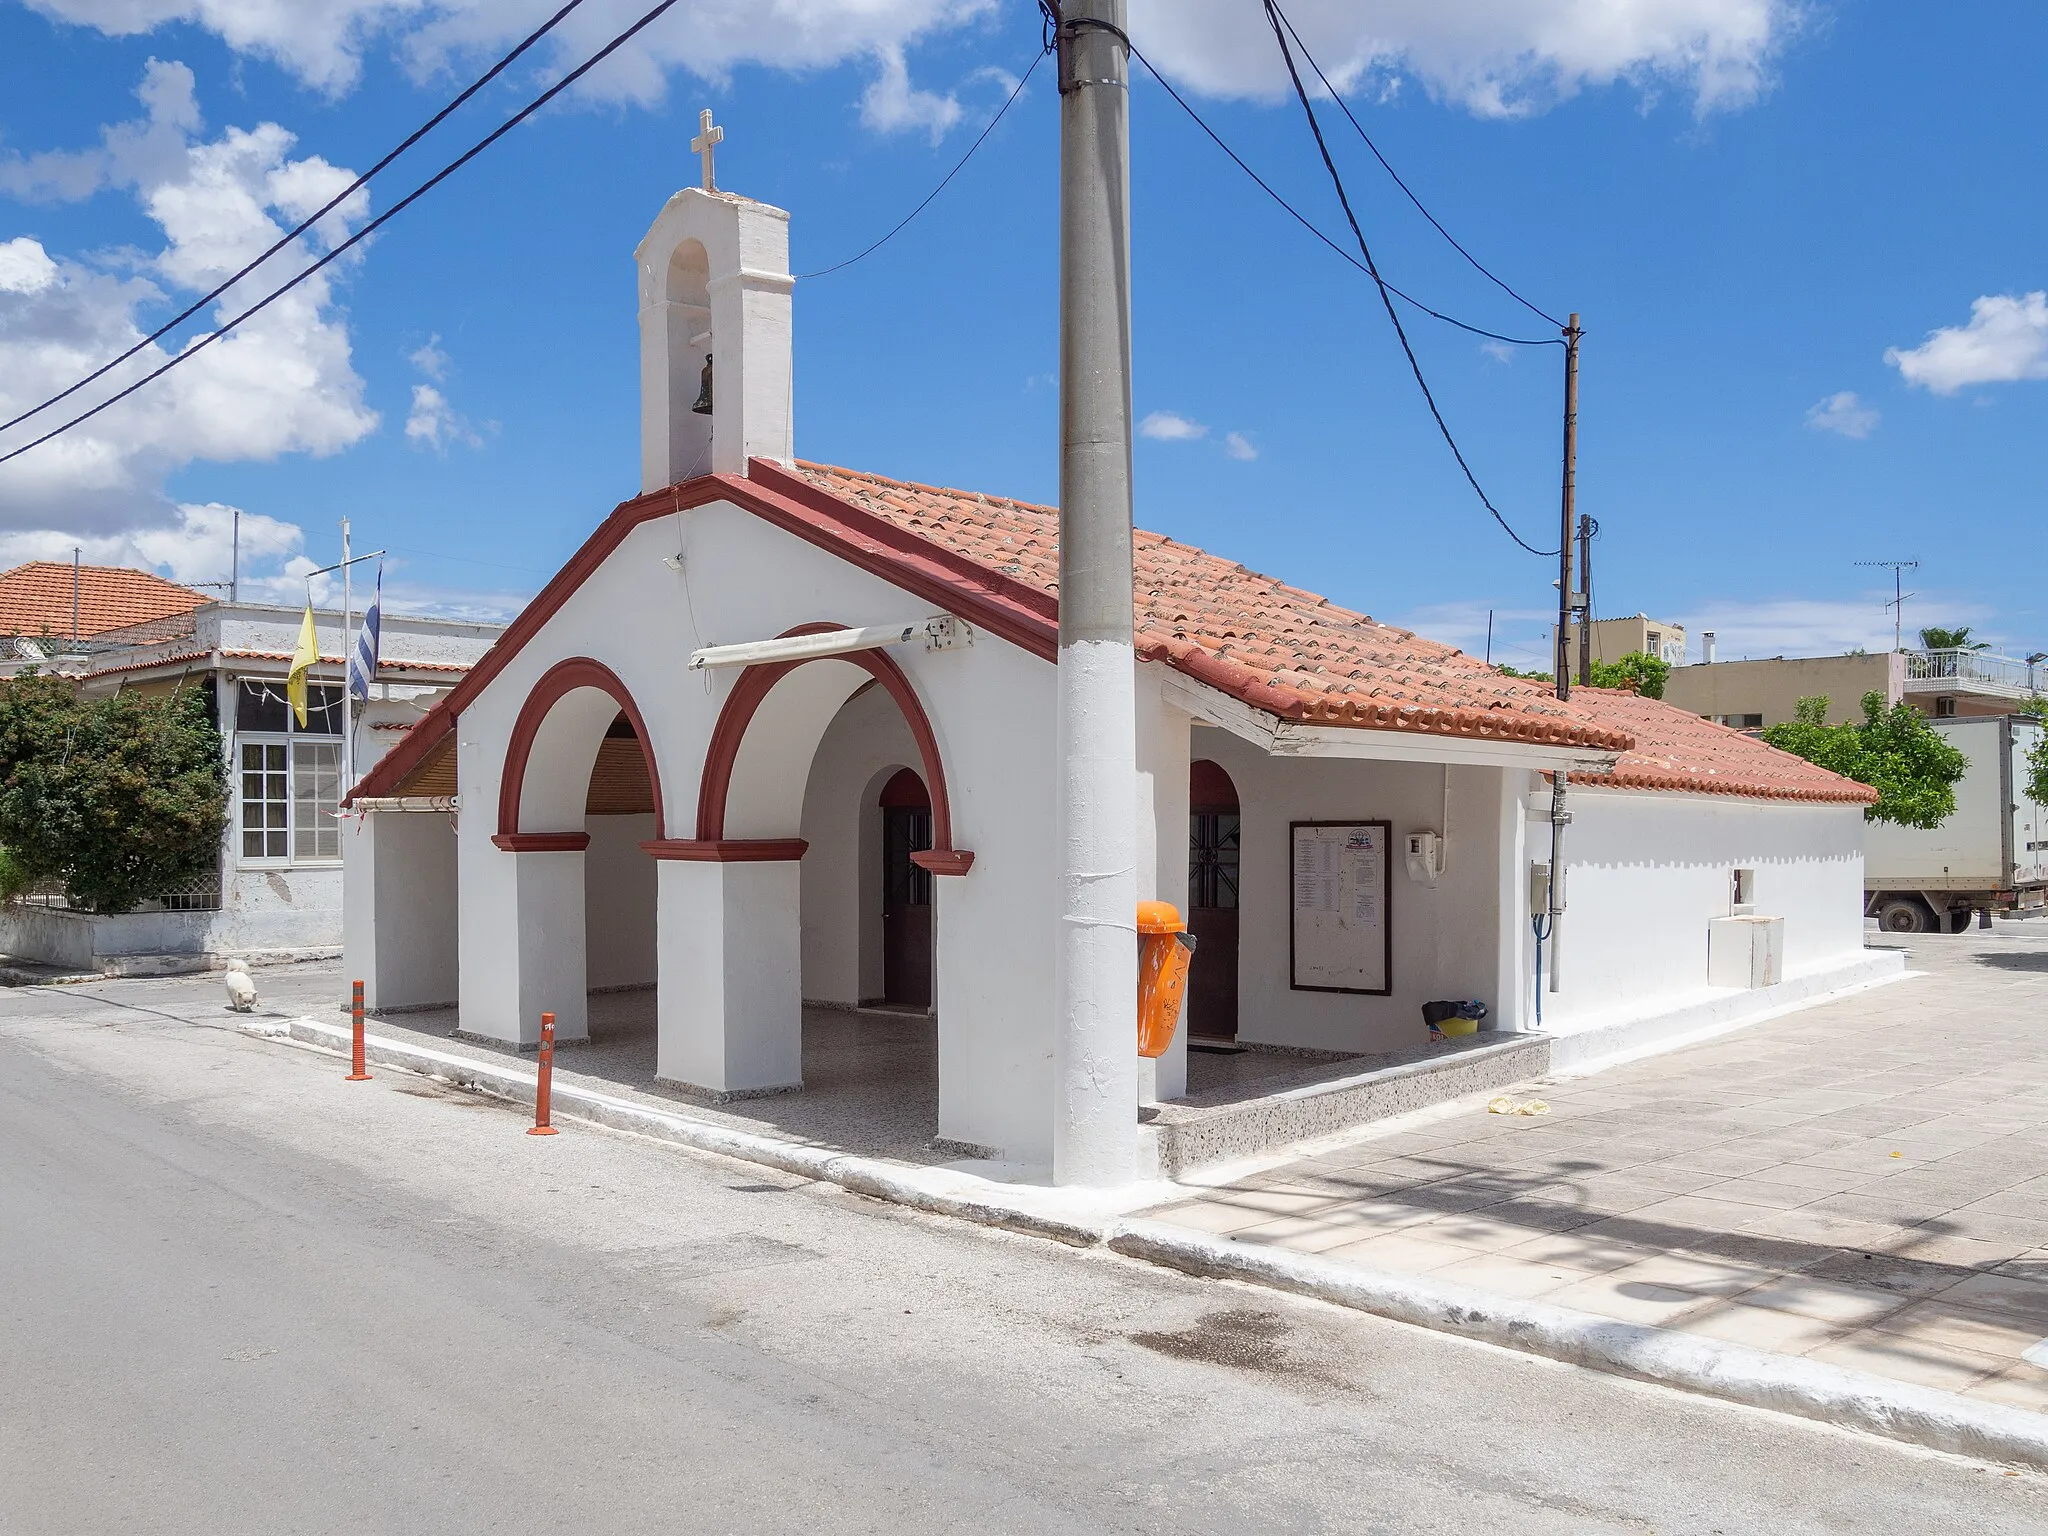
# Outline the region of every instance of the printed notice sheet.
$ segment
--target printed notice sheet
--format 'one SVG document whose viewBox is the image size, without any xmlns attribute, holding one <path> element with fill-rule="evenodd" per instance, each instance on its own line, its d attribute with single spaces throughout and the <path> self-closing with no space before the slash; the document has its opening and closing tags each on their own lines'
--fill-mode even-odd
<svg viewBox="0 0 2048 1536">
<path fill-rule="evenodd" d="M 1291 826 L 1292 882 L 1292 986 L 1296 989 L 1322 989 L 1385 994 L 1390 991 L 1388 924 L 1390 822 L 1298 822 Z"/>
</svg>

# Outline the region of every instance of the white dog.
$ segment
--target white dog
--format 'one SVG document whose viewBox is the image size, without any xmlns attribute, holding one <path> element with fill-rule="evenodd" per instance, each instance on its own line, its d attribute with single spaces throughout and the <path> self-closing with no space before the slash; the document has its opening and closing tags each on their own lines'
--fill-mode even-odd
<svg viewBox="0 0 2048 1536">
<path fill-rule="evenodd" d="M 225 974 L 224 980 L 230 1008 L 234 1011 L 245 1013 L 251 1011 L 257 1000 L 257 990 L 242 961 L 233 961 Z"/>
</svg>

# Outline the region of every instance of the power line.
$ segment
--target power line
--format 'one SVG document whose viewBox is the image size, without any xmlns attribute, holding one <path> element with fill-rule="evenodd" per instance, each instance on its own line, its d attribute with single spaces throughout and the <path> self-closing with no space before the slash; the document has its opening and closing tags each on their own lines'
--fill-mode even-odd
<svg viewBox="0 0 2048 1536">
<path fill-rule="evenodd" d="M 1527 299 L 1473 256 L 1433 215 L 1386 158 L 1319 65 L 1291 21 L 1276 3 L 1270 8 L 1278 15 L 1325 89 L 1342 110 L 1370 151 L 1417 210 L 1470 265 L 1526 309 L 1561 331 L 1564 324 Z"/>
<path fill-rule="evenodd" d="M 78 392 L 176 329 L 314 227 L 502 73 L 585 1 L 571 0 L 419 128 L 306 219 L 285 234 L 258 257 L 116 357 L 57 394 L 0 424 L 0 433 L 14 427 Z"/>
<path fill-rule="evenodd" d="M 1516 346 L 1542 346 L 1563 345 L 1558 339 L 1513 337 L 1479 327 L 1437 310 L 1381 279 L 1304 215 L 1258 173 L 1208 123 L 1179 92 L 1172 83 L 1134 44 L 1130 51 L 1198 127 L 1262 190 L 1299 224 L 1343 260 L 1406 303 L 1425 314 L 1474 335 Z"/>
<path fill-rule="evenodd" d="M 1434 399 L 1404 329 L 1360 227 L 1298 71 L 1273 0 L 1263 2 L 1296 93 L 1306 115 L 1320 153 L 1365 262 L 1366 269 L 1377 286 L 1394 330 L 1431 414 L 1469 484 L 1494 519 L 1516 544 L 1533 555 L 1546 558 L 1559 556 L 1559 551 L 1542 552 L 1521 537 L 1488 498 L 1457 444 Z"/>
<path fill-rule="evenodd" d="M 131 395 L 216 342 L 351 249 L 536 112 L 677 4 L 679 0 L 663 0 L 567 75 L 377 218 L 277 289 L 138 380 L 97 405 L 48 432 L 0 456 L 1 465 L 79 425 Z"/>
<path fill-rule="evenodd" d="M 875 242 L 853 256 L 818 271 L 796 275 L 799 280 L 807 280 L 829 275 L 857 263 L 878 250 L 914 221 L 962 170 L 1015 102 L 1045 56 L 1043 50 L 1034 58 L 998 111 L 960 159 L 927 195 L 901 221 Z"/>
</svg>

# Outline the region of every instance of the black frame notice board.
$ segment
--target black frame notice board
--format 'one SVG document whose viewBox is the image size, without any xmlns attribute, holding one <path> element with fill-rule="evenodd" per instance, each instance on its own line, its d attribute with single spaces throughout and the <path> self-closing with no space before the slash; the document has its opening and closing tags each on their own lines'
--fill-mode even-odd
<svg viewBox="0 0 2048 1536">
<path fill-rule="evenodd" d="M 1362 819 L 1345 821 L 1294 821 L 1289 824 L 1290 989 L 1381 996 L 1391 995 L 1391 820 Z"/>
</svg>

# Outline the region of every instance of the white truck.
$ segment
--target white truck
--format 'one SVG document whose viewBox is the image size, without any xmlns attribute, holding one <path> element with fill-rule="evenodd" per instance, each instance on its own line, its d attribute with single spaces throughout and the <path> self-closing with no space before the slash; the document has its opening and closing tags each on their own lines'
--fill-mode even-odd
<svg viewBox="0 0 2048 1536">
<path fill-rule="evenodd" d="M 1974 912 L 1987 927 L 1992 913 L 2040 911 L 2048 901 L 2048 808 L 2028 797 L 2029 757 L 2045 728 L 2030 715 L 1941 718 L 1929 724 L 1968 757 L 1968 770 L 1956 787 L 1956 812 L 1939 827 L 1930 831 L 1874 822 L 1866 825 L 1865 856 L 1866 916 L 1876 917 L 1884 931 L 1896 933 L 1961 932 Z"/>
</svg>

